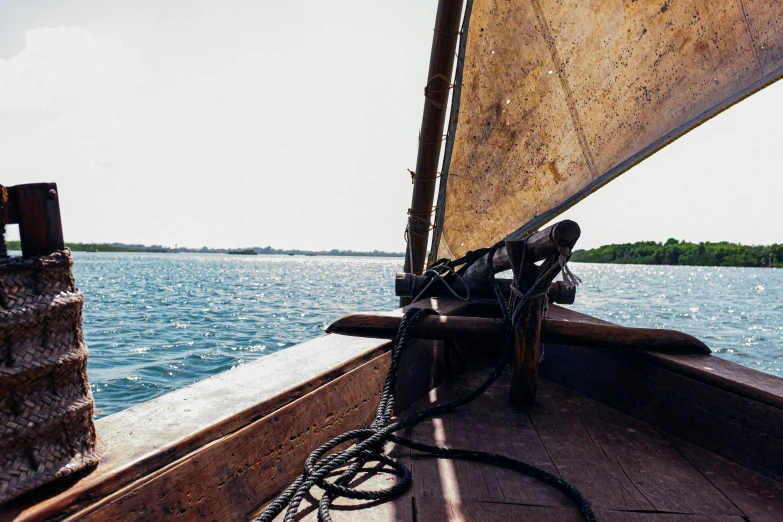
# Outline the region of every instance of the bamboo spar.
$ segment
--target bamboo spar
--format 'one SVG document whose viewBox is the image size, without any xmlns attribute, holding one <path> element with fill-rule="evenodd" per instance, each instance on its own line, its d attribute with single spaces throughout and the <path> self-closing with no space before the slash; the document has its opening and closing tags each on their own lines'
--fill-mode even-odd
<svg viewBox="0 0 783 522">
<path fill-rule="evenodd" d="M 423 270 L 429 234 L 440 153 L 443 142 L 443 134 L 456 51 L 463 5 L 463 0 L 440 0 L 438 5 L 429 68 L 425 90 L 425 98 L 419 142 L 411 206 L 409 210 L 408 239 L 404 269 L 407 273 L 421 274 Z"/>
</svg>

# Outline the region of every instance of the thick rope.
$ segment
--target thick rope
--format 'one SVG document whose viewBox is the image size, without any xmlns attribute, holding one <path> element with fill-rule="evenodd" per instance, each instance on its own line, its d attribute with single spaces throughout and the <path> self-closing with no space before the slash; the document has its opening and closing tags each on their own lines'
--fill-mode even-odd
<svg viewBox="0 0 783 522">
<path fill-rule="evenodd" d="M 446 258 L 438 260 L 431 265 L 422 275 L 429 277 L 430 279 L 424 287 L 411 301 L 412 303 L 417 301 L 424 296 L 436 281 L 440 282 L 455 298 L 464 301 L 470 301 L 470 289 L 468 285 L 461 277 L 470 265 L 489 251 L 491 249 L 483 249 L 473 252 L 469 252 L 463 257 L 453 261 Z M 463 297 L 456 292 L 449 282 L 449 277 L 453 278 L 457 277 L 464 286 L 466 295 Z M 458 270 L 454 269 L 462 265 Z"/>
<path fill-rule="evenodd" d="M 254 522 L 270 522 L 286 509 L 285 522 L 295 522 L 301 502 L 313 487 L 319 485 L 325 492 L 318 504 L 318 517 L 320 521 L 331 522 L 330 506 L 333 501 L 340 496 L 371 501 L 385 501 L 397 497 L 409 489 L 412 479 L 410 471 L 401 463 L 384 453 L 384 443 L 393 442 L 440 458 L 469 460 L 495 465 L 530 475 L 562 491 L 578 508 L 585 521 L 594 522 L 595 517 L 588 502 L 578 490 L 563 480 L 530 464 L 501 455 L 491 453 L 439 447 L 422 443 L 394 435 L 399 430 L 419 423 L 429 417 L 458 408 L 484 393 L 500 376 L 509 360 L 511 351 L 511 319 L 508 306 L 491 271 L 489 277 L 499 303 L 509 336 L 505 341 L 500 360 L 487 380 L 474 391 L 455 401 L 429 408 L 393 423 L 394 395 L 398 378 L 400 356 L 410 337 L 413 326 L 424 316 L 438 314 L 433 309 L 409 309 L 404 315 L 392 347 L 391 363 L 373 422 L 370 426 L 347 432 L 334 438 L 311 453 L 305 463 L 304 472 L 256 518 Z M 359 490 L 348 486 L 367 462 L 378 462 L 391 468 L 398 479 L 394 485 L 381 490 Z M 348 465 L 336 479 L 327 480 L 338 468 Z M 354 441 L 348 449 L 326 454 L 342 445 Z M 489 263 L 502 242 L 490 248 Z"/>
</svg>

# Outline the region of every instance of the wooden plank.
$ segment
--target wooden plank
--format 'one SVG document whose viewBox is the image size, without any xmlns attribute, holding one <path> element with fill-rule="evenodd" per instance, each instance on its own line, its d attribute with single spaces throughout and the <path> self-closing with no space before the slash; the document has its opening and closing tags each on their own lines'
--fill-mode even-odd
<svg viewBox="0 0 783 522">
<path fill-rule="evenodd" d="M 561 306 L 553 305 L 548 307 L 547 314 L 547 318 L 559 320 L 578 322 L 587 324 L 604 325 L 608 326 L 612 325 L 617 326 L 616 324 L 596 318 L 592 316 L 585 314 Z"/>
<path fill-rule="evenodd" d="M 783 517 L 783 484 L 772 480 L 715 454 L 676 437 L 669 436 L 670 440 L 694 466 L 740 510 L 747 519 L 756 522 L 779 522 Z"/>
<path fill-rule="evenodd" d="M 129 486 L 81 512 L 71 515 L 73 519 L 88 521 L 117 520 L 159 520 L 174 515 L 181 520 L 244 520 L 302 471 L 300 467 L 311 451 L 330 438 L 371 421 L 388 367 L 390 358 L 388 352 L 328 383 L 324 386 L 210 445 L 204 447 L 171 465 Z"/>
<path fill-rule="evenodd" d="M 574 346 L 547 345 L 541 372 L 547 377 L 638 418 L 645 420 L 666 431 L 719 454 L 776 480 L 783 480 L 783 410 L 650 363 L 647 356 Z"/>
<path fill-rule="evenodd" d="M 492 423 L 492 419 L 513 419 L 506 410 L 487 412 L 486 404 L 472 403 L 433 422 L 417 426 L 413 433 L 414 439 L 446 446 L 498 452 L 530 462 L 566 479 L 582 491 L 594 506 L 625 511 L 670 511 L 717 516 L 742 514 L 662 436 L 648 424 L 595 403 L 542 379 L 538 403 L 528 410 L 545 447 L 537 446 L 538 438 L 531 425 L 512 420 L 513 427 L 505 423 Z M 508 480 L 522 476 L 510 471 L 501 476 L 496 468 L 461 462 L 439 461 L 429 458 L 417 458 L 413 453 L 415 500 L 428 499 L 565 507 L 570 505 L 563 495 L 551 488 L 531 479 L 532 484 L 518 484 L 516 495 Z M 436 389 L 438 403 L 454 398 L 454 382 L 450 381 Z M 497 408 L 508 385 L 507 378 L 489 398 Z M 528 446 L 517 454 L 515 444 L 524 440 Z M 495 469 L 494 480 L 488 480 L 486 471 Z M 539 491 L 531 496 L 529 488 L 538 485 Z M 514 519 L 504 510 L 505 518 Z M 449 396 L 442 394 L 449 388 Z"/>
<path fill-rule="evenodd" d="M 620 511 L 598 509 L 596 512 L 596 518 L 602 522 L 747 522 L 743 517 L 731 515 L 695 515 L 672 513 L 651 513 Z"/>
<path fill-rule="evenodd" d="M 564 508 L 518 505 L 502 503 L 482 502 L 455 499 L 427 498 L 415 497 L 417 520 L 432 521 L 467 522 L 504 521 L 535 522 L 546 520 L 548 522 L 583 522 L 575 508 Z"/>
<path fill-rule="evenodd" d="M 578 410 L 582 422 L 594 441 L 610 459 L 615 460 L 628 478 L 657 511 L 666 512 L 712 515 L 743 515 L 740 511 L 689 461 L 656 429 L 647 423 L 578 395 L 573 392 L 567 391 L 572 397 L 578 397 L 572 404 L 573 409 Z"/>
<path fill-rule="evenodd" d="M 651 363 L 714 386 L 769 405 L 783 409 L 783 380 L 779 377 L 745 367 L 715 356 L 693 355 L 667 355 L 660 353 L 646 353 L 638 355 Z M 548 310 L 548 318 L 556 320 L 571 321 L 601 325 L 611 325 L 615 324 L 556 305 L 549 305 Z M 579 344 L 573 341 L 561 344 Z"/>
<path fill-rule="evenodd" d="M 412 451 L 412 469 L 414 477 L 414 494 L 416 498 L 428 498 L 432 497 L 493 502 L 505 502 L 547 506 L 566 506 L 570 503 L 560 492 L 532 477 L 512 471 L 485 464 L 455 460 L 437 459 Z M 415 440 L 440 446 L 498 453 L 527 462 L 557 475 L 557 471 L 528 419 L 524 418 L 523 424 L 506 425 L 507 416 L 496 416 L 493 420 L 503 419 L 503 426 L 490 429 L 491 421 L 471 422 L 471 412 L 463 415 L 455 412 L 422 423 L 412 430 L 411 437 Z M 494 399 L 507 404 L 508 385 L 503 388 L 503 396 Z"/>
<path fill-rule="evenodd" d="M 651 353 L 642 355 L 645 359 L 656 365 L 705 383 L 718 388 L 783 410 L 783 380 L 779 377 L 745 367 L 715 356 L 676 354 Z"/>
<path fill-rule="evenodd" d="M 482 395 L 463 407 L 427 420 L 409 430 L 403 435 L 425 443 L 458 448 L 496 452 L 531 463 L 552 473 L 558 474 L 535 432 L 528 416 L 508 403 L 509 377 L 505 375 Z M 414 494 L 418 498 L 439 497 L 548 505 L 568 505 L 568 501 L 555 489 L 533 478 L 508 470 L 473 462 L 440 460 L 412 451 L 412 465 Z M 469 362 L 473 372 L 452 377 L 410 407 L 409 412 L 419 411 L 436 403 L 441 404 L 455 400 L 473 391 L 489 376 L 497 360 L 485 355 Z"/>
<path fill-rule="evenodd" d="M 415 503 L 418 520 L 458 522 L 508 521 L 531 522 L 545 521 L 550 522 L 582 522 L 583 519 L 575 508 L 547 507 L 484 502 L 449 500 L 430 498 L 421 499 L 417 497 Z M 602 522 L 744 522 L 743 518 L 736 516 L 700 516 L 666 513 L 645 513 L 599 509 L 595 511 L 596 519 Z"/>
<path fill-rule="evenodd" d="M 528 411 L 540 438 L 563 479 L 577 487 L 594 507 L 628 510 L 653 510 L 653 506 L 624 472 L 619 463 L 614 459 L 610 458 L 596 442 L 582 421 L 580 414 L 580 404 L 575 405 L 563 400 L 563 392 L 555 385 L 543 379 L 542 388 L 537 403 L 530 407 Z"/>
<path fill-rule="evenodd" d="M 559 416 L 558 429 L 551 431 L 559 442 L 571 448 L 570 461 L 549 447 L 552 440 L 546 439 L 547 447 L 542 446 L 528 416 L 503 401 L 510 382 L 507 374 L 479 398 L 463 407 L 416 426 L 405 435 L 420 441 L 445 446 L 498 452 L 530 462 L 557 475 L 558 471 L 549 457 L 556 458 L 566 474 L 582 468 L 583 483 L 564 476 L 584 492 L 595 508 L 598 520 L 652 522 L 743 521 L 743 515 L 709 479 L 709 472 L 703 474 L 658 432 L 647 424 L 542 379 L 538 404 L 529 410 L 533 420 L 540 413 L 547 421 Z M 540 482 L 510 471 L 463 461 L 436 460 L 413 451 L 411 455 L 413 478 L 413 502 L 418 520 L 581 520 L 575 509 L 562 494 Z M 489 371 L 491 360 L 483 357 L 471 364 L 478 370 L 461 378 L 451 378 L 410 407 L 412 412 L 434 404 L 451 401 L 476 388 Z M 630 493 L 641 500 L 641 506 L 607 501 L 624 487 L 631 487 Z M 388 511 L 378 506 L 361 512 L 369 520 L 393 520 Z M 584 444 L 562 438 L 581 430 Z M 768 489 L 753 487 L 759 494 L 768 494 Z M 611 483 L 612 479 L 626 480 L 626 485 Z M 736 480 L 742 481 L 746 475 L 739 473 Z M 539 406 L 547 411 L 535 411 Z"/>
<path fill-rule="evenodd" d="M 8 187 L 8 198 L 12 203 L 9 207 L 9 223 L 18 222 L 23 256 L 25 258 L 47 255 L 64 248 L 64 244 L 57 187 L 56 183 L 36 183 Z"/>
<path fill-rule="evenodd" d="M 414 497 L 459 498 L 463 496 L 485 499 L 490 498 L 488 490 L 497 486 L 494 476 L 478 464 L 436 459 L 412 449 L 411 456 Z M 468 432 L 474 424 L 468 415 L 478 405 L 475 401 L 458 410 L 438 415 L 410 428 L 404 436 L 420 442 L 441 447 L 465 447 L 464 442 L 465 437 L 472 438 Z M 469 392 L 468 388 L 476 383 L 475 373 L 471 373 L 463 377 L 467 381 L 463 387 L 459 381 L 450 379 L 447 385 L 441 385 L 415 403 L 403 415 L 422 410 L 435 404 L 442 404 L 456 399 Z M 486 399 L 481 397 L 475 400 L 486 404 Z M 489 488 L 486 481 L 490 482 Z"/>
</svg>

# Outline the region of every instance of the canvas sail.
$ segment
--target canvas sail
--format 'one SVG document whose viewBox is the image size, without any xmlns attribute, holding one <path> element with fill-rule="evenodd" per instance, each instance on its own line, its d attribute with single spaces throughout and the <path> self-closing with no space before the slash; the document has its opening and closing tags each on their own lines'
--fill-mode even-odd
<svg viewBox="0 0 783 522">
<path fill-rule="evenodd" d="M 447 150 L 431 259 L 460 256 L 509 236 L 517 237 L 547 221 L 661 147 L 742 98 L 783 76 L 783 0 L 616 0 L 476 0 L 468 5 L 468 36 L 463 48 L 457 124 Z"/>
</svg>

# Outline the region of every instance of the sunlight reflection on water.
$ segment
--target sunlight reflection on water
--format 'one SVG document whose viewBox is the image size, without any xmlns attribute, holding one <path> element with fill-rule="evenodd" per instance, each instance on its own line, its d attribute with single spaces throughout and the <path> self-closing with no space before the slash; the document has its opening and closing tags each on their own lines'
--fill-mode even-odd
<svg viewBox="0 0 783 522">
<path fill-rule="evenodd" d="M 395 308 L 399 300 L 394 295 L 394 274 L 402 269 L 402 258 L 244 256 L 184 254 L 74 253 L 76 283 L 85 295 L 84 332 L 90 352 L 89 377 L 101 417 L 322 334 L 327 325 L 342 314 L 360 311 L 383 311 Z M 701 338 L 719 356 L 756 369 L 783 376 L 783 269 L 641 266 L 573 263 L 571 268 L 583 279 L 574 309 L 613 322 L 629 326 L 677 329 Z"/>
<path fill-rule="evenodd" d="M 572 263 L 571 268 L 583 279 L 572 309 L 626 326 L 675 329 L 694 335 L 706 343 L 716 355 L 746 366 L 783 377 L 783 270 L 758 268 L 661 266 Z"/>
<path fill-rule="evenodd" d="M 389 310 L 397 307 L 398 299 L 394 295 L 394 274 L 401 269 L 402 259 L 349 257 L 231 256 L 227 255 L 106 253 L 90 254 L 76 252 L 74 256 L 74 270 L 77 284 L 85 296 L 84 331 L 90 354 L 88 372 L 100 417 L 107 415 L 236 366 L 320 335 L 332 320 L 348 312 Z"/>
</svg>

